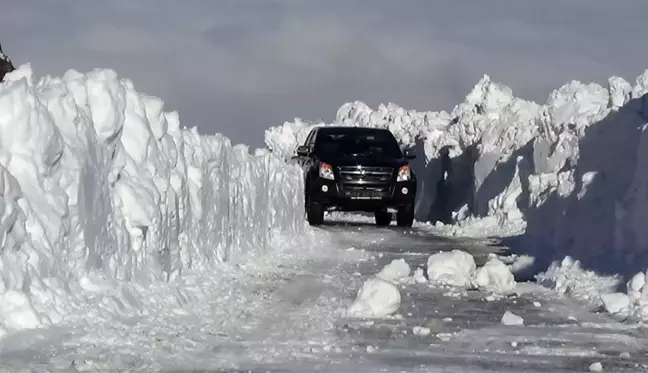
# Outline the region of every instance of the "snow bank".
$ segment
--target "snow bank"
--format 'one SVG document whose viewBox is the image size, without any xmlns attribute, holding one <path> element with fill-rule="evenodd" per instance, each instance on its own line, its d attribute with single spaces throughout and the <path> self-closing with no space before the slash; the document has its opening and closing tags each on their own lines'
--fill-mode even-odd
<svg viewBox="0 0 648 373">
<path fill-rule="evenodd" d="M 265 142 L 268 149 L 274 153 L 274 154 L 287 160 L 294 156 L 296 148 L 304 143 L 311 129 L 317 126 L 327 125 L 322 122 L 311 122 L 296 118 L 294 122 L 286 122 L 280 126 L 268 128 L 265 132 Z"/>
<path fill-rule="evenodd" d="M 568 295 L 597 307 L 603 307 L 606 311 L 620 320 L 643 321 L 648 321 L 648 287 L 646 283 L 648 271 L 635 273 L 625 284 L 625 289 L 619 289 L 623 279 L 618 275 L 604 276 L 591 270 L 584 269 L 579 261 L 568 256 L 561 261 L 554 262 L 547 271 L 537 275 L 539 282 L 558 291 L 559 293 Z"/>
<path fill-rule="evenodd" d="M 36 83 L 30 65 L 24 65 L 5 77 L 5 82 L 0 84 L 0 236 L 3 242 L 0 257 L 0 330 L 9 331 L 35 327 L 65 318 L 63 303 L 72 302 L 70 296 L 86 289 L 100 289 L 99 284 L 112 281 L 126 281 L 140 284 L 143 288 L 156 281 L 172 281 L 178 279 L 183 271 L 234 258 L 243 253 L 266 250 L 274 231 L 298 232 L 304 230 L 301 171 L 265 150 L 251 156 L 245 146 L 232 146 L 229 140 L 219 135 L 201 137 L 195 129 L 181 129 L 177 113 L 164 111 L 160 99 L 138 93 L 129 80 L 120 79 L 112 70 L 94 70 L 86 74 L 70 70 L 62 77 L 45 77 Z M 132 295 L 122 295 L 121 305 L 137 304 Z"/>
<path fill-rule="evenodd" d="M 571 254 L 589 267 L 608 274 L 619 273 L 629 276 L 648 267 L 648 232 L 644 228 L 646 222 L 648 177 L 643 154 L 647 152 L 645 125 L 648 121 L 648 71 L 638 77 L 634 86 L 619 77 L 610 77 L 607 87 L 573 81 L 553 92 L 543 106 L 513 97 L 511 90 L 484 77 L 452 112 L 426 113 L 405 110 L 392 104 L 373 110 L 359 102 L 344 104 L 338 112 L 337 122 L 390 128 L 405 144 L 418 146 L 424 159 L 415 169 L 422 183 L 416 219 L 448 222 L 485 217 L 503 226 L 524 227 L 526 232 L 518 243 L 521 250 L 541 256 L 537 264 L 546 268 L 551 261 Z M 451 161 L 443 162 L 445 148 Z"/>
</svg>

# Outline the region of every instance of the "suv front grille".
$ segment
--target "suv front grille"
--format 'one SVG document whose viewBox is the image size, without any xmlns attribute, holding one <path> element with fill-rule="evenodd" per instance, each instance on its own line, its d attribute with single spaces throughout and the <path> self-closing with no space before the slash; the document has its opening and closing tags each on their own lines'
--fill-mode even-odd
<svg viewBox="0 0 648 373">
<path fill-rule="evenodd" d="M 391 183 L 393 177 L 394 169 L 390 167 L 376 167 L 354 166 L 343 166 L 338 168 L 340 180 L 340 186 L 342 191 L 345 195 L 355 197 L 361 195 L 369 195 L 380 198 L 389 196 Z"/>
<path fill-rule="evenodd" d="M 364 185 L 370 184 L 374 185 L 378 184 L 389 185 L 393 175 L 393 168 L 387 167 L 375 167 L 353 166 L 344 166 L 338 168 L 341 182 L 345 184 Z"/>
</svg>

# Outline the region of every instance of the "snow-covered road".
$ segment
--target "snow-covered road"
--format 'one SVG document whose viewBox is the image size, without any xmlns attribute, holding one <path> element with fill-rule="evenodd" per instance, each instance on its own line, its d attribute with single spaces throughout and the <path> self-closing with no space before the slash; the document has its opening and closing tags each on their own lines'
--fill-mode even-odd
<svg viewBox="0 0 648 373">
<path fill-rule="evenodd" d="M 461 248 L 473 254 L 479 265 L 486 260 L 487 253 L 501 249 L 475 240 L 441 238 L 413 230 L 404 232 L 394 227 L 380 229 L 358 220 L 351 222 L 329 224 L 306 237 L 309 244 L 299 251 L 289 244 L 262 257 L 248 258 L 212 274 L 187 274 L 184 284 L 171 288 L 167 285 L 151 289 L 152 296 L 162 299 L 183 293 L 187 299 L 184 306 L 170 307 L 174 302 L 161 302 L 145 311 L 118 319 L 102 318 L 96 312 L 70 319 L 67 323 L 43 332 L 26 331 L 3 340 L 0 346 L 1 371 L 99 371 L 116 370 L 213 371 L 217 370 L 290 371 L 588 371 L 591 364 L 601 362 L 604 371 L 639 371 L 648 363 L 648 346 L 643 331 L 624 326 L 601 314 L 595 314 L 534 284 L 518 284 L 517 295 L 491 299 L 482 291 L 453 291 L 426 284 L 401 285 L 402 302 L 396 317 L 365 321 L 347 318 L 344 313 L 364 281 L 394 259 L 403 258 L 414 270 L 436 251 Z M 523 318 L 524 326 L 504 326 L 500 320 L 507 310 Z M 429 335 L 417 335 L 412 331 L 419 326 L 429 329 Z"/>
<path fill-rule="evenodd" d="M 339 320 L 339 337 L 346 343 L 343 355 L 332 359 L 355 362 L 365 367 L 380 367 L 389 371 L 499 371 L 524 372 L 589 371 L 591 364 L 600 363 L 605 371 L 645 371 L 648 361 L 645 331 L 622 325 L 603 314 L 596 314 L 553 292 L 536 284 L 517 284 L 516 294 L 512 296 L 489 298 L 489 294 L 479 291 L 456 292 L 433 286 L 417 284 L 404 285 L 401 289 L 402 301 L 398 313 L 402 318 L 380 320 L 370 323 L 354 320 Z M 351 223 L 352 231 L 357 231 L 357 237 L 376 237 L 359 247 L 371 253 L 376 259 L 359 264 L 357 270 L 365 278 L 375 274 L 392 260 L 403 258 L 413 268 L 424 266 L 429 255 L 440 249 L 445 250 L 460 248 L 474 255 L 478 266 L 485 262 L 489 252 L 505 253 L 506 249 L 497 247 L 485 241 L 437 237 L 417 231 L 402 232 L 395 229 L 380 229 L 360 223 Z M 503 325 L 502 318 L 506 310 L 523 318 L 524 326 Z M 330 227 L 342 241 L 353 241 L 351 234 L 340 227 Z M 415 335 L 413 329 L 420 326 L 430 329 L 430 336 Z"/>
</svg>

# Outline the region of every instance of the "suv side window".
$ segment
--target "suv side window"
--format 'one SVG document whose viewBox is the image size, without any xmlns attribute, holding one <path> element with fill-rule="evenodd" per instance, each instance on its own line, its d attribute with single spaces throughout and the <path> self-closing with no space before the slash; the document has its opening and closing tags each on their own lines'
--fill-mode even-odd
<svg viewBox="0 0 648 373">
<path fill-rule="evenodd" d="M 310 131 L 305 140 L 303 144 L 304 146 L 308 146 L 310 142 L 314 132 L 314 129 Z"/>
<path fill-rule="evenodd" d="M 315 140 L 317 136 L 317 129 L 313 129 L 308 136 L 305 142 L 305 145 L 309 148 L 311 152 L 314 150 Z"/>
</svg>

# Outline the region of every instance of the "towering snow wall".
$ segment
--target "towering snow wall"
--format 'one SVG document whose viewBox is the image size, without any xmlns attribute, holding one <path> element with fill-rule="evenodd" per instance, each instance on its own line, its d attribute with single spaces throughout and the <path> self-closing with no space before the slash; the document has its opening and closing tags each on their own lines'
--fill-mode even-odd
<svg viewBox="0 0 648 373">
<path fill-rule="evenodd" d="M 526 232 L 517 243 L 524 251 L 537 255 L 539 268 L 546 268 L 550 261 L 570 255 L 582 261 L 587 267 L 606 274 L 620 273 L 629 276 L 648 267 L 648 235 L 644 226 L 648 220 L 646 192 L 647 173 L 642 154 L 647 151 L 645 126 L 648 121 L 648 70 L 636 79 L 634 86 L 619 77 L 610 77 L 607 87 L 573 81 L 554 91 L 545 104 L 541 105 L 515 98 L 509 88 L 493 82 L 486 76 L 475 86 L 466 99 L 450 113 L 420 113 L 404 110 L 394 105 L 382 106 L 375 111 L 358 102 L 343 105 L 338 111 L 337 122 L 390 128 L 405 144 L 417 146 L 425 158 L 416 168 L 423 184 L 417 212 L 420 220 L 435 220 L 447 212 L 457 212 L 463 206 L 468 213 L 457 217 L 474 216 L 494 216 L 504 225 L 514 219 L 523 219 L 526 223 Z M 440 168 L 438 159 L 444 147 L 449 147 L 452 166 L 448 180 L 450 194 L 443 197 L 450 206 L 450 211 L 440 211 L 434 206 L 440 203 L 435 187 L 445 170 Z"/>
<path fill-rule="evenodd" d="M 0 331 L 33 326 L 58 316 L 54 310 L 38 310 L 47 316 L 39 320 L 38 312 L 26 313 L 37 299 L 63 298 L 90 277 L 135 282 L 144 286 L 155 281 L 173 281 L 185 270 L 228 259 L 246 252 L 266 250 L 274 232 L 298 232 L 304 229 L 301 170 L 264 150 L 251 155 L 245 146 L 232 146 L 228 139 L 219 135 L 201 136 L 195 130 L 181 129 L 176 112 L 164 112 L 162 100 L 136 92 L 130 81 L 121 79 L 111 70 L 95 70 L 87 74 L 69 70 L 62 78 L 45 77 L 36 83 L 29 64 L 4 77 L 6 82 L 0 84 L 0 235 L 2 242 L 0 257 Z"/>
<path fill-rule="evenodd" d="M 423 221 L 457 221 L 471 216 L 492 218 L 504 225 L 518 219 L 526 223 L 526 232 L 517 243 L 525 251 L 539 257 L 538 265 L 546 267 L 550 261 L 569 255 L 581 260 L 587 267 L 606 273 L 620 273 L 629 276 L 648 266 L 648 185 L 647 159 L 648 137 L 645 126 L 648 121 L 648 69 L 633 85 L 619 77 L 611 77 L 606 87 L 573 81 L 554 91 L 543 105 L 516 98 L 511 89 L 484 76 L 461 103 L 450 112 L 419 112 L 405 109 L 393 104 L 381 105 L 375 110 L 360 102 L 345 103 L 337 112 L 336 123 L 350 125 L 390 128 L 404 146 L 416 147 L 419 157 L 413 164 L 420 183 L 416 212 L 417 219 Z M 309 123 L 301 121 L 267 130 L 267 146 L 285 157 L 303 138 L 289 137 L 290 133 L 302 134 Z M 285 134 L 280 143 L 275 139 L 280 132 Z M 447 192 L 440 196 L 437 190 L 440 185 Z M 451 162 L 442 162 L 444 154 Z"/>
</svg>

